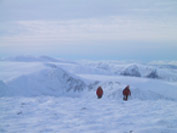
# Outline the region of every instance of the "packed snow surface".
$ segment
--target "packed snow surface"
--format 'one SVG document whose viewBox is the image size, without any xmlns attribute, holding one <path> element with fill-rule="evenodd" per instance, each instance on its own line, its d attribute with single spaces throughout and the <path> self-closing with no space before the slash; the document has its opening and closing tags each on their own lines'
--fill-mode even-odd
<svg viewBox="0 0 177 133">
<path fill-rule="evenodd" d="M 9 97 L 9 98 L 4 97 L 0 99 L 1 100 L 0 104 L 1 108 L 0 113 L 0 132 L 4 132 L 17 133 L 22 132 L 29 133 L 33 132 L 34 133 L 42 132 L 51 133 L 55 132 L 70 133 L 77 132 L 75 133 L 80 133 L 84 132 L 89 133 L 91 132 L 96 133 L 161 133 L 176 133 L 177 129 L 177 106 L 176 102 L 164 100 L 150 101 L 131 100 L 127 102 L 120 101 L 104 98 L 99 100 L 95 98 L 84 97 L 80 98 L 64 97 L 50 97 L 16 98 Z"/>
<path fill-rule="evenodd" d="M 16 57 L 6 58 L 0 60 L 0 133 L 17 133 L 21 132 L 30 133 L 54 133 L 58 132 L 65 133 L 80 133 L 82 132 L 95 133 L 177 133 L 177 63 L 165 63 L 160 62 L 156 63 L 142 64 L 133 62 L 105 61 L 82 61 L 76 62 L 66 61 L 45 56 L 38 57 L 26 56 L 20 56 Z M 130 87 L 132 94 L 128 101 L 123 101 L 122 91 L 127 85 L 130 85 Z M 102 99 L 97 99 L 96 94 L 96 90 L 98 86 L 103 86 L 104 94 Z"/>
</svg>

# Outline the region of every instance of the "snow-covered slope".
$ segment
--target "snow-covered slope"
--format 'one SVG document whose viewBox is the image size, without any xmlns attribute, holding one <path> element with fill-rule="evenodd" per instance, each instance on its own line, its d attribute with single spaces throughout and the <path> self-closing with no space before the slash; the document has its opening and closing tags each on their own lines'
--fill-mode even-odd
<svg viewBox="0 0 177 133">
<path fill-rule="evenodd" d="M 82 80 L 75 76 L 65 71 L 58 67 L 50 67 L 52 68 L 48 68 L 41 70 L 41 71 L 26 75 L 21 76 L 17 78 L 7 82 L 7 84 L 9 87 L 11 94 L 8 95 L 17 96 L 33 96 L 46 95 L 57 96 L 70 95 L 70 93 L 74 92 L 79 92 L 85 89 L 86 87 L 86 85 Z M 75 95 L 75 93 L 74 94 L 71 95 Z"/>
<path fill-rule="evenodd" d="M 7 85 L 2 81 L 0 79 L 0 97 L 5 96 L 7 96 L 8 95 L 8 91 L 9 89 Z"/>
<path fill-rule="evenodd" d="M 95 133 L 177 133 L 177 106 L 176 102 L 164 100 L 147 101 L 135 100 L 125 102 L 112 99 L 107 99 L 104 97 L 101 99 L 82 97 L 83 98 L 60 97 L 49 97 L 36 97 L 30 98 L 26 97 L 12 98 L 14 97 L 4 98 L 0 98 L 0 132 L 3 133 L 41 133 Z"/>
<path fill-rule="evenodd" d="M 134 65 L 130 65 L 132 66 L 129 66 L 123 70 L 120 74 L 126 76 L 140 77 L 141 77 L 141 74 L 140 74 L 138 66 Z"/>
<path fill-rule="evenodd" d="M 144 78 L 131 77 L 119 76 L 120 77 L 114 76 L 110 76 L 96 75 L 90 74 L 92 75 L 80 75 L 80 77 L 93 81 L 89 84 L 88 88 L 91 90 L 94 90 L 95 93 L 97 87 L 101 85 L 104 90 L 104 97 L 116 99 L 121 101 L 123 97 L 122 94 L 123 89 L 128 85 L 130 85 L 130 90 L 131 88 L 132 95 L 130 98 L 133 100 L 137 99 L 142 100 L 163 100 L 161 99 L 168 100 L 177 100 L 177 86 L 176 84 L 172 84 L 168 82 L 164 82 L 163 80 L 156 80 Z"/>
<path fill-rule="evenodd" d="M 0 62 L 0 80 L 4 81 L 5 82 L 6 82 L 10 80 L 14 80 L 13 79 L 18 77 L 22 75 L 26 75 L 29 74 L 39 71 L 46 68 L 46 66 L 39 62 L 11 62 L 7 61 L 9 62 Z"/>
</svg>

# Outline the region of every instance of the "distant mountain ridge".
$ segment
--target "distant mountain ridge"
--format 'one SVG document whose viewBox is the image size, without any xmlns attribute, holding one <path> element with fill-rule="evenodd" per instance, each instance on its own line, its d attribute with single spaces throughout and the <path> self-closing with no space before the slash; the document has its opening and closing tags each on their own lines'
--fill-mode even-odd
<svg viewBox="0 0 177 133">
<path fill-rule="evenodd" d="M 60 62 L 58 61 L 62 62 L 63 61 L 52 57 L 46 56 L 41 56 L 37 57 L 39 56 L 24 55 L 23 56 L 19 56 L 11 57 L 1 58 L 0 61 L 9 61 L 24 62 Z"/>
</svg>

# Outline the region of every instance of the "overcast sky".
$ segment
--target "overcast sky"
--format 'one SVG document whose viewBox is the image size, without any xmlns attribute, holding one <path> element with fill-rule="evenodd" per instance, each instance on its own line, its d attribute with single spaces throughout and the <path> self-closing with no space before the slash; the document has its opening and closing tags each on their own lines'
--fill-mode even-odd
<svg viewBox="0 0 177 133">
<path fill-rule="evenodd" d="M 0 56 L 29 55 L 46 55 L 69 59 L 90 59 L 135 60 L 145 61 L 158 60 L 177 60 L 177 0 L 0 0 Z"/>
</svg>

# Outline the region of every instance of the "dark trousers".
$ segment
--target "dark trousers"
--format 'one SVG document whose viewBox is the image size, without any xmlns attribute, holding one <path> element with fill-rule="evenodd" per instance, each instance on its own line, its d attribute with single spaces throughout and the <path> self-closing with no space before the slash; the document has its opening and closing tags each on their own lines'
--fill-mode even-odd
<svg viewBox="0 0 177 133">
<path fill-rule="evenodd" d="M 102 99 L 102 94 L 101 96 L 97 96 L 99 100 L 101 97 Z"/>
<path fill-rule="evenodd" d="M 124 95 L 123 100 L 127 101 L 128 99 L 128 95 Z"/>
</svg>

